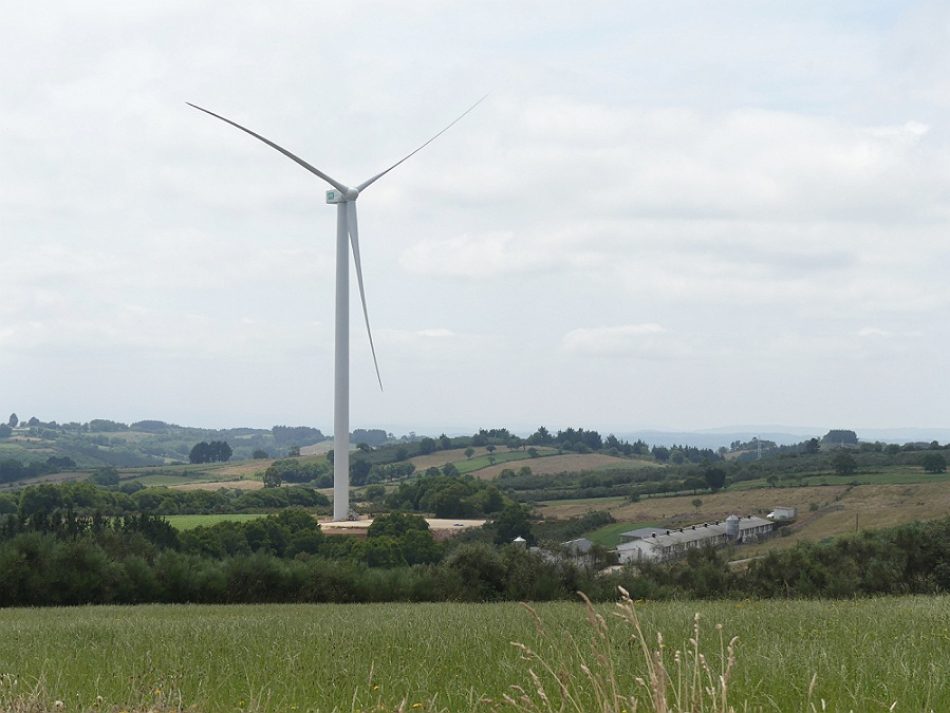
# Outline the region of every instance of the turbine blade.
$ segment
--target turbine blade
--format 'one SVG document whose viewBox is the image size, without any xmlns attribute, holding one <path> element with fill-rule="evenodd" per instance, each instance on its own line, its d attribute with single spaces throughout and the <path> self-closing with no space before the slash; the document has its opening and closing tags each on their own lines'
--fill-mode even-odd
<svg viewBox="0 0 950 713">
<path fill-rule="evenodd" d="M 364 288 L 359 247 L 357 218 L 355 201 L 348 201 L 346 205 L 347 215 L 347 224 L 352 247 L 359 291 L 368 335 L 376 373 L 381 392 L 383 388 L 369 320 Z"/>
<path fill-rule="evenodd" d="M 357 190 L 362 191 L 376 181 L 423 149 L 448 130 L 478 106 L 483 101 L 489 96 L 486 94 L 477 101 L 448 125 L 420 146 L 388 168 L 359 185 Z"/>
<path fill-rule="evenodd" d="M 273 148 L 317 176 L 321 178 L 340 191 L 346 193 L 347 187 L 292 153 L 273 142 L 249 129 L 229 119 L 189 102 L 185 102 L 190 106 L 219 119 L 247 133 Z"/>
</svg>

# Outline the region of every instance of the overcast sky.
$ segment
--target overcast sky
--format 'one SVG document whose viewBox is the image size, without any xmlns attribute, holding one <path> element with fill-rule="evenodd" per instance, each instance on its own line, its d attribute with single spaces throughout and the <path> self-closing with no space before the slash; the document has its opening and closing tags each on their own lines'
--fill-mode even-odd
<svg viewBox="0 0 950 713">
<path fill-rule="evenodd" d="M 299 2 L 105 1 L 26 3 L 0 1 L 0 408 L 45 420 L 156 419 L 205 426 L 308 424 L 332 431 L 334 208 L 324 204 L 325 184 L 253 138 L 184 105 L 192 100 L 270 137 L 344 183 L 357 184 L 414 148 L 488 91 L 491 97 L 436 142 L 365 192 L 358 202 L 366 290 L 385 390 L 378 390 L 359 312 L 352 316 L 352 427 L 462 431 L 482 426 L 688 429 L 758 423 L 844 427 L 949 426 L 950 279 L 950 10 L 947 3 L 855 2 Z"/>
</svg>

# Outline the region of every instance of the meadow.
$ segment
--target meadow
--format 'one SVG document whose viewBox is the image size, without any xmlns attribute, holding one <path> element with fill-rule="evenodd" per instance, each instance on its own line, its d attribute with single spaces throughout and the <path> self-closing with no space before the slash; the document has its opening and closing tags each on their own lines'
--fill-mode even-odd
<svg viewBox="0 0 950 713">
<path fill-rule="evenodd" d="M 528 669 L 536 669 L 557 711 L 558 686 L 545 672 L 545 666 L 563 678 L 580 711 L 609 710 L 596 704 L 590 682 L 615 668 L 620 693 L 647 695 L 635 677 L 645 676 L 644 657 L 627 623 L 609 615 L 616 607 L 602 606 L 609 641 L 598 638 L 582 604 L 554 603 L 534 606 L 535 614 L 518 604 L 431 604 L 88 607 L 64 609 L 0 609 L 0 710 L 47 710 L 68 710 L 193 709 L 200 712 L 397 710 L 468 711 L 502 708 L 501 697 L 517 685 L 544 711 Z M 700 648 L 714 672 L 728 655 L 715 624 L 723 624 L 724 642 L 737 635 L 736 664 L 729 680 L 729 704 L 739 711 L 947 711 L 950 701 L 950 597 L 909 597 L 843 601 L 703 602 L 637 603 L 646 641 L 655 647 L 657 630 L 664 633 L 667 664 L 675 672 L 674 652 L 690 650 L 694 614 L 700 613 Z M 512 642 L 524 643 L 544 660 L 526 661 Z M 589 652 L 592 640 L 595 650 L 608 656 L 599 660 Z M 593 671 L 591 678 L 580 668 L 584 661 Z"/>
</svg>

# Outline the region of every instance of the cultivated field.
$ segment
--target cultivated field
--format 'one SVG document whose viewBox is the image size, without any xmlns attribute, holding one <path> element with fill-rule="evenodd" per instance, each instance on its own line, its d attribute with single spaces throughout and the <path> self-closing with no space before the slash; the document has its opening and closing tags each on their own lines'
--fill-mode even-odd
<svg viewBox="0 0 950 713">
<path fill-rule="evenodd" d="M 495 479 L 506 467 L 517 471 L 521 466 L 528 465 L 534 475 L 551 475 L 560 473 L 599 470 L 624 467 L 634 468 L 657 464 L 638 460 L 622 458 L 601 454 L 561 454 L 529 459 L 512 464 L 500 463 L 483 468 L 471 474 L 481 479 Z"/>
<path fill-rule="evenodd" d="M 266 517 L 264 514 L 248 513 L 233 513 L 231 514 L 207 514 L 185 515 L 172 515 L 164 516 L 171 526 L 180 531 L 193 529 L 200 526 L 211 526 L 223 522 L 245 522 Z"/>
<path fill-rule="evenodd" d="M 517 684 L 545 711 L 527 669 L 537 670 L 558 711 L 559 688 L 538 661 L 524 661 L 511 642 L 521 642 L 538 652 L 578 698 L 576 711 L 607 711 L 594 703 L 581 662 L 586 661 L 595 676 L 607 675 L 615 665 L 620 694 L 638 696 L 640 713 L 656 710 L 644 703 L 647 690 L 634 679 L 646 676 L 643 654 L 626 623 L 608 615 L 614 607 L 602 606 L 610 641 L 595 644 L 609 659 L 597 661 L 589 654 L 589 642 L 596 639 L 581 604 L 557 603 L 534 607 L 546 635 L 539 635 L 533 614 L 517 604 L 290 605 L 97 607 L 0 611 L 0 710 L 44 711 L 177 710 L 185 707 L 198 713 L 390 710 L 461 711 L 512 710 L 497 702 Z M 796 601 L 786 602 L 647 603 L 638 606 L 647 641 L 654 647 L 658 630 L 664 633 L 667 666 L 675 673 L 674 652 L 690 650 L 694 612 L 701 614 L 701 649 L 714 676 L 723 663 L 716 623 L 722 623 L 725 640 L 738 635 L 735 666 L 729 678 L 729 703 L 738 711 L 950 711 L 950 598 L 919 597 L 837 602 Z M 608 710 L 634 710 L 629 703 Z"/>
<path fill-rule="evenodd" d="M 453 463 L 459 466 L 468 460 L 465 454 L 465 448 L 437 451 L 430 454 L 412 457 L 409 461 L 416 466 L 417 471 L 423 471 L 430 467 L 441 467 L 448 463 Z M 528 458 L 527 453 L 520 451 L 510 451 L 506 448 L 500 446 L 493 454 L 497 457 L 510 454 L 516 458 Z M 486 458 L 490 455 L 485 447 L 473 447 L 474 453 L 471 460 Z M 539 448 L 539 453 L 545 454 L 557 452 L 552 449 Z M 486 459 L 485 464 L 489 465 Z"/>
<path fill-rule="evenodd" d="M 169 485 L 172 489 L 181 490 L 217 490 L 225 488 L 243 490 L 254 490 L 264 488 L 263 480 L 228 480 L 226 481 L 205 481 L 187 482 Z"/>
</svg>

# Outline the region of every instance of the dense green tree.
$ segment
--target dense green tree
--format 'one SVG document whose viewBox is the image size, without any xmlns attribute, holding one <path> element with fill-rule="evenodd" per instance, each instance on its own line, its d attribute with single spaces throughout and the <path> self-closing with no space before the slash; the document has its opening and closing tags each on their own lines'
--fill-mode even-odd
<svg viewBox="0 0 950 713">
<path fill-rule="evenodd" d="M 351 442 L 357 445 L 364 444 L 370 447 L 379 447 L 386 443 L 389 438 L 389 434 L 385 431 L 381 429 L 355 429 L 351 435 Z"/>
<path fill-rule="evenodd" d="M 921 464 L 925 472 L 934 474 L 946 472 L 947 467 L 946 459 L 942 453 L 926 453 L 921 460 Z"/>
<path fill-rule="evenodd" d="M 535 544 L 536 540 L 532 530 L 530 519 L 530 512 L 526 506 L 515 503 L 503 509 L 494 519 L 492 523 L 495 531 L 495 544 L 503 544 L 512 542 L 517 537 L 522 537 L 531 545 Z"/>
<path fill-rule="evenodd" d="M 464 544 L 455 549 L 447 560 L 446 567 L 457 572 L 464 583 L 463 598 L 472 601 L 489 601 L 501 598 L 506 582 L 506 569 L 498 551 L 484 543 Z"/>
<path fill-rule="evenodd" d="M 855 446 L 859 443 L 856 433 L 852 430 L 842 429 L 833 429 L 823 436 L 822 442 L 834 446 L 842 446 L 846 445 Z"/>
<path fill-rule="evenodd" d="M 373 522 L 367 530 L 367 537 L 376 537 L 387 536 L 397 538 L 411 530 L 417 530 L 425 532 L 429 531 L 429 524 L 422 516 L 406 513 L 396 512 L 374 518 Z"/>
<path fill-rule="evenodd" d="M 548 445 L 552 444 L 554 440 L 549 431 L 544 426 L 540 426 L 535 433 L 528 437 L 527 442 L 533 445 Z"/>
<path fill-rule="evenodd" d="M 725 486 L 726 478 L 726 473 L 722 468 L 714 467 L 709 467 L 704 470 L 703 475 L 708 487 L 714 492 L 715 492 L 721 489 Z"/>
<path fill-rule="evenodd" d="M 853 474 L 857 471 L 857 463 L 854 457 L 847 450 L 842 450 L 836 454 L 832 460 L 832 465 L 837 475 L 847 476 Z"/>
<path fill-rule="evenodd" d="M 353 486 L 360 486 L 365 484 L 372 468 L 372 464 L 367 460 L 353 457 L 349 465 L 350 481 Z"/>
<path fill-rule="evenodd" d="M 464 454 L 465 455 L 467 459 L 471 459 L 475 452 L 474 448 L 470 447 L 469 447 L 465 449 Z"/>
<path fill-rule="evenodd" d="M 14 411 L 10 416 L 6 424 L 11 428 L 15 428 L 19 425 L 19 420 L 17 415 Z"/>
<path fill-rule="evenodd" d="M 275 442 L 279 448 L 284 448 L 301 444 L 305 445 L 314 444 L 326 440 L 326 438 L 319 429 L 312 428 L 304 426 L 293 427 L 283 426 L 273 426 L 272 431 Z"/>
<path fill-rule="evenodd" d="M 225 441 L 217 441 L 205 442 L 203 441 L 196 444 L 191 450 L 189 454 L 189 461 L 194 464 L 199 464 L 217 462 L 226 462 L 232 457 L 232 449 Z"/>
<path fill-rule="evenodd" d="M 386 492 L 386 488 L 382 485 L 374 484 L 366 487 L 363 492 L 363 496 L 365 500 L 375 503 L 381 502 L 385 498 Z"/>
<path fill-rule="evenodd" d="M 94 473 L 89 476 L 89 482 L 106 487 L 118 485 L 120 480 L 118 470 L 110 466 L 97 469 Z"/>
</svg>

